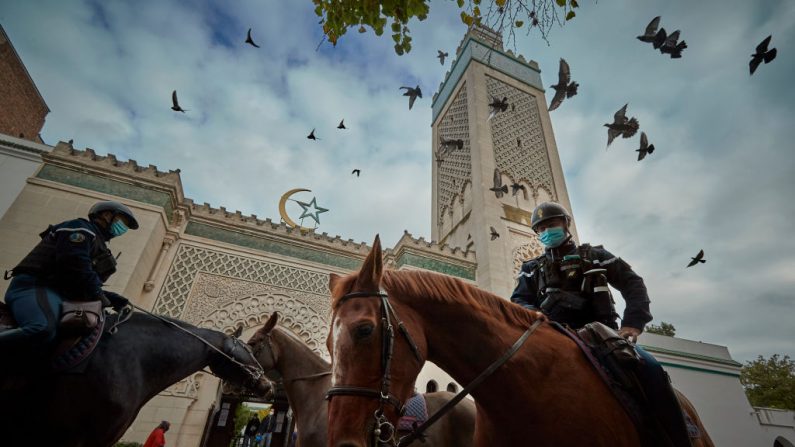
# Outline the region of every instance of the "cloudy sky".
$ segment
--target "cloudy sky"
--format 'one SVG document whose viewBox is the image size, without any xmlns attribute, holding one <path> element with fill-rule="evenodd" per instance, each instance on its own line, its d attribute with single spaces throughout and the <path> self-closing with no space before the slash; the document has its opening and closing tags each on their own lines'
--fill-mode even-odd
<svg viewBox="0 0 795 447">
<path fill-rule="evenodd" d="M 414 48 L 408 56 L 396 56 L 388 38 L 350 32 L 334 47 L 323 45 L 316 51 L 322 35 L 310 0 L 182 1 L 0 1 L 0 20 L 51 110 L 41 136 L 51 145 L 74 137 L 75 145 L 166 169 L 181 169 L 186 195 L 197 201 L 278 220 L 277 203 L 282 192 L 295 187 L 312 188 L 319 205 L 333 210 L 321 215 L 322 231 L 368 243 L 378 231 L 389 247 L 407 230 L 415 236 L 431 237 L 431 99 L 446 71 L 435 58 L 437 48 L 453 53 L 465 31 L 452 1 L 434 1 L 427 21 L 411 23 Z M 514 48 L 540 65 L 545 86 L 555 82 L 559 57 L 567 58 L 580 92 L 551 115 L 581 240 L 600 244 L 629 261 L 648 283 L 655 321 L 673 322 L 680 337 L 728 346 L 733 356 L 742 361 L 774 353 L 795 354 L 795 241 L 790 232 L 795 215 L 795 91 L 789 82 L 795 70 L 795 3 L 786 0 L 616 1 L 582 2 L 577 18 L 562 28 L 553 28 L 547 45 L 536 33 L 518 38 Z M 635 159 L 638 139 L 618 140 L 605 152 L 605 124 L 625 102 L 657 150 L 640 164 Z M 658 14 L 667 30 L 681 29 L 688 46 L 682 59 L 672 60 L 633 38 Z M 770 33 L 779 57 L 749 77 L 748 60 L 755 46 Z M 425 94 L 410 112 L 397 87 L 420 84 Z M 684 270 L 689 258 L 703 247 L 708 263 Z M 170 111 L 170 93 L 176 88 L 187 115 Z M 260 50 L 242 44 L 249 26 Z M 350 130 L 338 131 L 335 127 L 343 117 Z M 304 138 L 314 128 L 321 142 Z M 351 177 L 352 168 L 361 168 L 361 178 Z"/>
</svg>

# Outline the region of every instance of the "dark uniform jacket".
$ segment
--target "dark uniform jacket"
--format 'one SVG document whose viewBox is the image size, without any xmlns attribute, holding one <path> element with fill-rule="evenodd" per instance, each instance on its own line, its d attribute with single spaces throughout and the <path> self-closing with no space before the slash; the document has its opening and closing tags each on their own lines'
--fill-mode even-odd
<svg viewBox="0 0 795 447">
<path fill-rule="evenodd" d="M 589 251 L 593 268 L 603 268 L 607 270 L 606 274 L 607 282 L 621 292 L 626 304 L 621 326 L 625 326 L 641 329 L 652 319 L 649 308 L 650 301 L 643 279 L 633 271 L 628 263 L 610 253 L 601 246 L 592 246 Z M 540 270 L 542 265 L 550 266 L 555 261 L 560 261 L 567 255 L 575 255 L 581 252 L 573 241 L 569 240 L 559 247 L 551 249 L 546 249 L 544 254 L 536 258 L 523 263 L 518 279 L 518 284 L 511 297 L 511 301 L 525 307 L 540 310 L 542 302 L 547 298 L 545 291 L 539 288 L 548 283 L 541 275 L 547 275 Z M 575 320 L 588 322 L 597 320 L 589 315 L 582 315 L 574 318 Z M 582 294 L 579 289 L 569 292 L 588 299 L 589 297 Z M 568 320 L 559 322 L 571 324 Z M 588 312 L 588 306 L 582 312 Z"/>
<path fill-rule="evenodd" d="M 37 277 L 60 293 L 64 299 L 81 300 L 99 299 L 103 295 L 102 284 L 115 270 L 115 260 L 105 244 L 112 236 L 93 222 L 80 218 L 51 226 L 40 234 L 42 240 L 14 269 L 14 274 L 29 274 Z"/>
</svg>

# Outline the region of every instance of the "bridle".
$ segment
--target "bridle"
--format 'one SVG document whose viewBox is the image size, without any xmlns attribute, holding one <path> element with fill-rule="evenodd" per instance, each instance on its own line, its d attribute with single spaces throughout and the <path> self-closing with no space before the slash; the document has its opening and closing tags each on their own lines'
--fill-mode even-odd
<svg viewBox="0 0 795 447">
<path fill-rule="evenodd" d="M 324 371 L 317 373 L 307 375 L 288 378 L 282 376 L 280 372 L 276 368 L 277 360 L 274 354 L 275 350 L 271 333 L 267 333 L 264 338 L 267 345 L 269 355 L 271 359 L 272 368 L 264 372 L 265 376 L 270 380 L 276 383 L 283 384 L 289 382 L 295 382 L 315 379 L 327 376 L 331 374 L 331 371 Z M 249 346 L 253 353 L 261 351 L 260 344 L 256 347 Z M 278 373 L 278 377 L 271 377 L 270 374 L 272 372 Z M 254 356 L 256 360 L 256 355 L 254 355 Z"/>
<path fill-rule="evenodd" d="M 351 298 L 381 298 L 382 339 L 381 362 L 383 372 L 380 390 L 353 386 L 332 386 L 326 394 L 326 399 L 330 401 L 333 396 L 355 396 L 378 399 L 380 404 L 379 409 L 374 412 L 375 426 L 373 432 L 375 445 L 382 444 L 399 447 L 407 446 L 417 439 L 423 438 L 423 432 L 450 410 L 475 388 L 493 373 L 517 352 L 528 338 L 545 320 L 539 317 L 504 354 L 490 365 L 456 395 L 419 426 L 409 434 L 396 440 L 396 429 L 387 419 L 383 410 L 386 404 L 392 405 L 401 417 L 404 413 L 405 407 L 399 399 L 390 393 L 390 384 L 391 378 L 390 369 L 395 337 L 390 315 L 394 316 L 398 327 L 421 366 L 424 362 L 417 346 L 390 303 L 386 292 L 382 290 L 367 292 L 352 292 L 342 296 L 339 301 L 339 305 Z"/>
<path fill-rule="evenodd" d="M 326 395 L 326 399 L 330 401 L 335 396 L 356 396 L 375 399 L 379 400 L 379 407 L 374 414 L 376 424 L 373 432 L 376 443 L 395 445 L 396 430 L 394 426 L 389 422 L 384 413 L 385 406 L 390 405 L 394 407 L 398 415 L 404 415 L 404 406 L 400 399 L 390 393 L 391 375 L 391 361 L 393 356 L 395 333 L 392 318 L 396 321 L 397 327 L 406 340 L 417 361 L 422 365 L 424 361 L 415 342 L 389 302 L 387 293 L 383 290 L 367 292 L 352 292 L 340 297 L 339 304 L 353 298 L 381 298 L 381 323 L 382 339 L 381 360 L 382 376 L 380 389 L 376 389 L 353 386 L 331 386 Z"/>
</svg>

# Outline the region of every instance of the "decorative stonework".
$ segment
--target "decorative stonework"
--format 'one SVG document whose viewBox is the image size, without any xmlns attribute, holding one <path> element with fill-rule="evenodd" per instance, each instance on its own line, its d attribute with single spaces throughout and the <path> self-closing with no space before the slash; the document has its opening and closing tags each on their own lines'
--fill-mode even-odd
<svg viewBox="0 0 795 447">
<path fill-rule="evenodd" d="M 328 276 L 318 272 L 282 265 L 194 246 L 182 243 L 178 250 L 154 306 L 154 312 L 180 319 L 185 309 L 185 305 L 198 273 L 206 273 L 263 284 L 271 285 L 284 289 L 321 295 L 328 295 Z"/>
<path fill-rule="evenodd" d="M 539 112 L 539 106 L 536 97 L 489 76 L 486 76 L 489 98 L 494 97 L 500 98 L 507 97 L 511 107 L 505 112 L 499 113 L 490 121 L 496 166 L 499 171 L 517 182 L 523 182 L 535 189 L 542 187 L 551 192 L 554 200 L 558 197 L 555 191 L 553 177 Z"/>
<path fill-rule="evenodd" d="M 466 85 L 463 83 L 454 101 L 437 126 L 437 132 L 439 140 L 435 142 L 435 150 L 439 151 L 441 139 L 451 140 L 462 139 L 464 143 L 462 149 L 449 150 L 438 164 L 437 186 L 438 202 L 438 225 L 442 224 L 444 213 L 452 213 L 452 208 L 455 198 L 462 199 L 464 190 L 467 184 L 471 183 L 472 173 L 471 151 L 469 137 L 468 107 Z"/>
<path fill-rule="evenodd" d="M 197 399 L 200 386 L 205 374 L 202 372 L 197 372 L 187 377 L 172 385 L 160 393 L 160 395 Z"/>
<path fill-rule="evenodd" d="M 544 249 L 537 237 L 531 237 L 511 232 L 511 240 L 513 248 L 512 252 L 513 262 L 513 276 L 514 278 L 518 276 L 522 264 L 526 261 L 539 256 L 544 252 Z"/>
<path fill-rule="evenodd" d="M 217 277 L 213 279 L 206 275 L 208 281 L 204 281 L 204 286 L 217 282 L 232 286 L 232 294 L 224 297 L 223 304 L 204 306 L 204 310 L 212 309 L 195 323 L 199 326 L 230 333 L 241 324 L 245 327 L 256 327 L 262 325 L 273 312 L 280 312 L 279 324 L 289 329 L 303 340 L 313 351 L 327 359 L 328 355 L 325 345 L 325 338 L 328 333 L 329 297 L 285 290 L 256 284 L 247 284 L 243 281 Z M 191 298 L 191 302 L 188 306 L 191 313 L 201 313 L 193 310 L 202 308 L 193 300 L 200 297 L 202 293 L 197 291 L 196 296 Z M 242 298 L 235 294 L 248 289 L 260 289 L 252 295 Z"/>
</svg>

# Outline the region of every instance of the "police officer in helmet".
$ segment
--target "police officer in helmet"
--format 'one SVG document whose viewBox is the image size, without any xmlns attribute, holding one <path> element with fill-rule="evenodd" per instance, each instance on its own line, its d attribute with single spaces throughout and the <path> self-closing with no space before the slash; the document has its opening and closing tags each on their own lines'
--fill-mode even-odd
<svg viewBox="0 0 795 447">
<path fill-rule="evenodd" d="M 41 240 L 25 258 L 12 270 L 13 278 L 5 296 L 5 301 L 19 327 L 0 333 L 0 351 L 10 347 L 45 345 L 54 339 L 63 300 L 78 301 L 102 301 L 104 306 L 120 309 L 128 304 L 126 299 L 117 294 L 102 290 L 102 285 L 116 270 L 116 261 L 106 244 L 111 239 L 122 235 L 129 229 L 137 229 L 139 225 L 130 209 L 121 203 L 113 201 L 101 201 L 92 206 L 88 214 L 88 219 L 79 218 L 50 226 L 40 234 Z"/>
<path fill-rule="evenodd" d="M 626 262 L 612 254 L 600 246 L 576 245 L 569 230 L 571 218 L 567 210 L 556 202 L 543 202 L 534 209 L 531 218 L 531 225 L 545 248 L 544 254 L 523 263 L 516 288 L 510 300 L 527 308 L 542 311 L 553 320 L 577 328 L 594 321 L 599 321 L 618 330 L 617 317 L 609 290 L 608 283 L 620 291 L 626 302 L 626 306 L 619 333 L 634 342 L 645 326 L 652 318 L 649 309 L 649 298 L 642 278 L 636 274 Z"/>
</svg>

